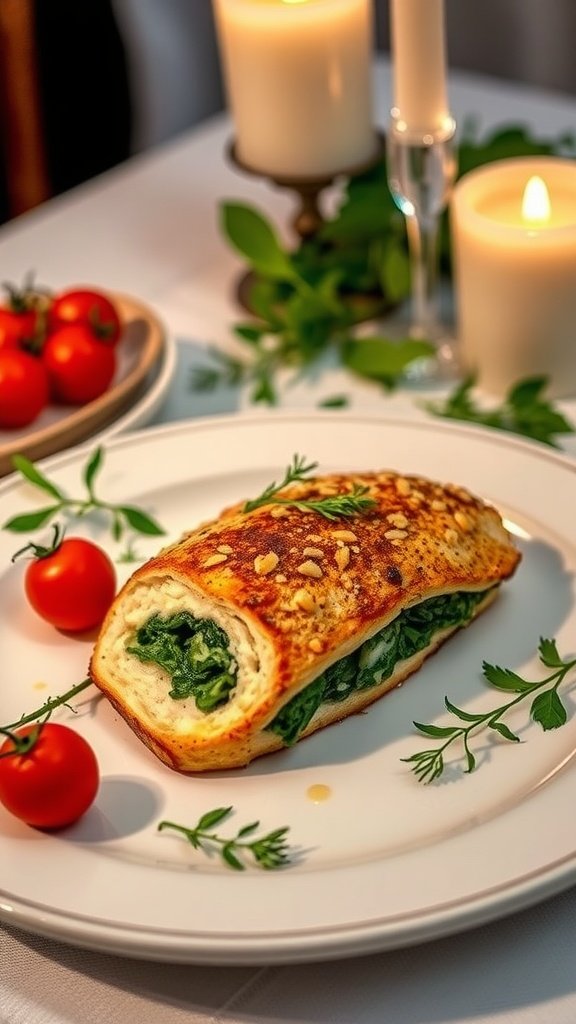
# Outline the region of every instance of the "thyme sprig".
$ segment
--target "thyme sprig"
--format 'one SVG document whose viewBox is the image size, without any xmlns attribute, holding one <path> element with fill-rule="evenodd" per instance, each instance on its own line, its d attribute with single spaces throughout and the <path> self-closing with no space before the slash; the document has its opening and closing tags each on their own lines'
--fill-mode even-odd
<svg viewBox="0 0 576 1024">
<path fill-rule="evenodd" d="M 19 720 L 8 724 L 2 727 L 1 731 L 12 730 L 18 727 L 31 723 L 36 722 L 51 715 L 52 711 L 61 706 L 65 706 L 74 711 L 76 710 L 70 706 L 69 702 L 78 694 L 93 684 L 91 678 L 86 678 L 60 695 L 55 697 L 49 697 L 43 705 L 38 709 L 30 713 L 21 716 Z"/>
<path fill-rule="evenodd" d="M 113 539 L 117 541 L 123 537 L 126 530 L 145 535 L 156 536 L 164 534 L 162 527 L 148 514 L 141 509 L 131 505 L 117 505 L 103 500 L 97 496 L 95 489 L 97 476 L 103 464 L 104 454 L 102 447 L 98 447 L 89 457 L 82 471 L 82 480 L 86 490 L 86 497 L 70 498 L 32 462 L 22 455 L 16 454 L 12 460 L 14 468 L 23 478 L 53 499 L 53 503 L 36 511 L 17 515 L 6 521 L 1 528 L 18 533 L 23 533 L 42 527 L 55 517 L 63 513 L 70 513 L 77 518 L 85 517 L 90 513 L 96 511 L 108 513 L 111 518 L 111 531 Z"/>
<path fill-rule="evenodd" d="M 567 720 L 567 711 L 557 691 L 569 672 L 576 667 L 576 658 L 568 660 L 562 659 L 558 652 L 555 640 L 541 638 L 538 651 L 541 664 L 554 670 L 541 680 L 528 681 L 511 670 L 483 662 L 483 673 L 487 681 L 495 688 L 516 694 L 512 699 L 485 713 L 475 713 L 464 711 L 445 697 L 445 708 L 465 725 L 441 726 L 431 724 L 413 723 L 424 736 L 445 741 L 436 748 L 425 749 L 401 760 L 411 764 L 411 769 L 421 782 L 429 783 L 441 777 L 446 767 L 444 756 L 447 749 L 455 742 L 461 741 L 466 765 L 463 772 L 470 773 L 476 768 L 476 759 L 470 747 L 471 737 L 484 729 L 491 729 L 506 741 L 520 742 L 520 738 L 502 720 L 510 710 L 529 698 L 533 698 L 530 707 L 530 717 L 546 731 L 563 726 Z"/>
<path fill-rule="evenodd" d="M 260 496 L 245 502 L 242 510 L 246 513 L 268 504 L 276 504 L 293 507 L 305 512 L 310 511 L 315 512 L 330 520 L 366 513 L 376 505 L 376 501 L 367 495 L 370 488 L 355 483 L 350 491 L 342 494 L 316 499 L 283 498 L 278 496 L 283 489 L 293 483 L 304 481 L 319 465 L 315 462 L 306 465 L 306 457 L 295 454 L 291 463 L 286 469 L 284 477 L 278 485 L 275 481 L 267 486 Z"/>
<path fill-rule="evenodd" d="M 241 857 L 247 853 L 251 854 L 259 867 L 268 870 L 279 868 L 288 862 L 289 854 L 286 839 L 289 827 L 281 827 L 257 839 L 247 839 L 259 828 L 259 821 L 253 822 L 240 828 L 234 836 L 226 838 L 212 830 L 232 812 L 232 806 L 214 809 L 202 815 L 194 826 L 187 827 L 165 820 L 158 825 L 158 831 L 172 829 L 184 835 L 194 849 L 209 853 L 215 850 L 227 866 L 235 870 L 245 870 L 246 866 Z"/>
</svg>

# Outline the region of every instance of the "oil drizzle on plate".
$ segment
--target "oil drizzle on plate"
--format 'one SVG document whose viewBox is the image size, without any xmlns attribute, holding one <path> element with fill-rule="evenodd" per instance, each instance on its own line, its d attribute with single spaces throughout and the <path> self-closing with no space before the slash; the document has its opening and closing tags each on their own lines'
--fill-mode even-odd
<svg viewBox="0 0 576 1024">
<path fill-rule="evenodd" d="M 327 785 L 318 783 L 316 784 L 310 785 L 306 791 L 306 796 L 314 803 L 320 803 L 324 802 L 330 798 L 332 794 L 332 789 Z"/>
</svg>

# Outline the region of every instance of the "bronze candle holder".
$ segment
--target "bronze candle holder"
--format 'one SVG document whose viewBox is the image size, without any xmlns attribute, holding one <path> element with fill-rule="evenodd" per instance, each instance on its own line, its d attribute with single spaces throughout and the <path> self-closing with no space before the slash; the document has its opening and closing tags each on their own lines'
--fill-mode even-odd
<svg viewBox="0 0 576 1024">
<path fill-rule="evenodd" d="M 356 177 L 372 169 L 384 158 L 386 143 L 385 136 L 375 131 L 375 150 L 370 158 L 356 165 L 350 166 L 331 174 L 314 177 L 287 176 L 267 174 L 245 163 L 238 155 L 237 145 L 234 139 L 227 146 L 227 156 L 231 163 L 243 173 L 263 178 L 277 188 L 290 190 L 296 194 L 297 208 L 290 225 L 301 242 L 313 239 L 318 233 L 325 222 L 321 207 L 322 193 L 337 183 L 340 179 Z M 237 287 L 237 298 L 241 305 L 251 313 L 250 292 L 254 279 L 253 271 L 242 275 Z"/>
</svg>

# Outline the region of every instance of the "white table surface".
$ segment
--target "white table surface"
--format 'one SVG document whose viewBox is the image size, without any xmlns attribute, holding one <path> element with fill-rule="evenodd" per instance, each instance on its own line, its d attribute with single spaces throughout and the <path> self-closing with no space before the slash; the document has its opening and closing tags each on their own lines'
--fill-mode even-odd
<svg viewBox="0 0 576 1024">
<path fill-rule="evenodd" d="M 576 893 L 573 889 L 538 906 L 477 929 L 418 947 L 335 963 L 277 967 L 200 967 L 146 963 L 80 950 L 0 925 L 0 1024 L 95 1024 L 137 1021 L 141 1024 L 242 1024 L 381 1024 L 572 1024 L 576 1019 L 576 973 L 574 969 Z M 230 347 L 230 325 L 238 316 L 232 292 L 240 264 L 219 235 L 216 209 L 222 198 L 244 198 L 264 209 L 282 226 L 293 209 L 291 197 L 234 171 L 222 155 L 231 127 L 222 116 L 158 150 L 138 158 L 0 229 L 0 280 L 18 281 L 32 268 L 39 279 L 54 288 L 86 281 L 137 296 L 154 306 L 178 342 L 179 368 L 158 421 L 238 410 L 246 401 L 233 390 L 210 396 L 193 395 L 188 387 L 188 368 L 198 360 L 207 342 Z M 451 103 L 457 120 L 474 113 L 482 126 L 524 122 L 551 139 L 576 126 L 576 100 L 462 74 L 452 75 Z M 385 397 L 379 389 L 355 384 L 334 368 L 318 382 L 285 390 L 285 405 L 312 406 L 321 396 L 346 391 L 356 406 L 410 417 L 421 416 L 414 393 L 403 391 Z M 390 100 L 388 68 L 381 64 L 376 73 L 378 120 L 385 127 Z M 576 420 L 576 400 L 561 405 Z M 576 440 L 568 438 L 564 448 L 576 456 Z"/>
</svg>

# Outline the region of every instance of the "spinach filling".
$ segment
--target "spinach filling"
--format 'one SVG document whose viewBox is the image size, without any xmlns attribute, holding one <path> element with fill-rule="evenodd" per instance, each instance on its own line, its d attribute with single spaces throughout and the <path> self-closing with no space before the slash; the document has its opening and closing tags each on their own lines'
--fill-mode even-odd
<svg viewBox="0 0 576 1024">
<path fill-rule="evenodd" d="M 267 728 L 280 736 L 287 747 L 293 745 L 321 705 L 343 701 L 353 692 L 376 686 L 391 676 L 397 663 L 414 655 L 428 646 L 436 633 L 447 628 L 465 625 L 471 618 L 476 607 L 485 596 L 485 592 L 458 592 L 428 599 L 403 611 L 390 623 L 356 650 L 333 664 L 284 706 Z"/>
<path fill-rule="evenodd" d="M 225 632 L 212 620 L 195 618 L 188 611 L 183 611 L 162 619 L 157 613 L 138 629 L 132 642 L 127 645 L 127 651 L 143 661 L 156 663 L 171 676 L 172 687 L 168 694 L 175 700 L 193 697 L 199 711 L 208 712 L 227 702 L 231 691 L 236 685 L 237 665 L 229 649 L 229 641 Z"/>
</svg>

